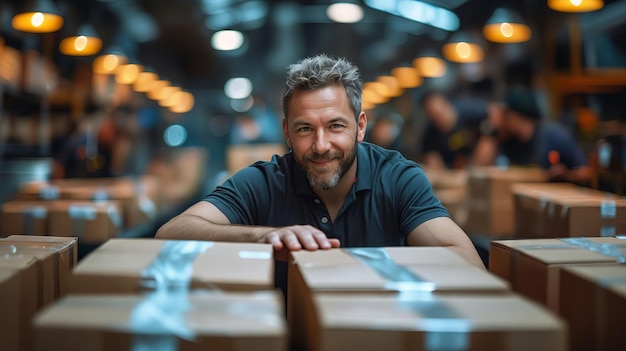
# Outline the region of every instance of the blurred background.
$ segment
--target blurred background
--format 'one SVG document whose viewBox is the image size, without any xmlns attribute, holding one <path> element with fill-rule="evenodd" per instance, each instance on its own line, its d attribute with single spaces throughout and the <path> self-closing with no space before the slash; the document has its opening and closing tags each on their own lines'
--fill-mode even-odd
<svg viewBox="0 0 626 351">
<path fill-rule="evenodd" d="M 521 84 L 535 89 L 543 118 L 560 124 L 576 138 L 590 160 L 605 159 L 608 149 L 612 162 L 594 163 L 607 175 L 593 184 L 607 191 L 622 193 L 625 159 L 624 144 L 626 110 L 626 0 L 520 0 L 364 0 L 360 1 L 194 0 L 167 1 L 153 0 L 55 0 L 39 1 L 3 0 L 0 6 L 0 167 L 3 187 L 0 202 L 11 200 L 21 184 L 28 181 L 79 178 L 126 177 L 137 179 L 147 176 L 157 178 L 160 191 L 157 207 L 165 219 L 201 197 L 239 168 L 285 150 L 280 124 L 282 112 L 278 103 L 287 66 L 302 58 L 321 53 L 342 56 L 359 66 L 364 83 L 363 107 L 369 118 L 368 140 L 402 151 L 406 157 L 420 161 L 420 140 L 426 121 L 420 98 L 434 89 L 463 102 L 462 106 L 486 119 L 489 103 L 500 101 L 509 87 Z"/>
</svg>

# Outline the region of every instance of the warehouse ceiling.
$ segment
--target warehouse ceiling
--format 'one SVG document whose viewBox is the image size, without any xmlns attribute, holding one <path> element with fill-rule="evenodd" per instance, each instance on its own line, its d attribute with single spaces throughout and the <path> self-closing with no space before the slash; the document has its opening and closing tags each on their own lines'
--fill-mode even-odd
<svg viewBox="0 0 626 351">
<path fill-rule="evenodd" d="M 346 57 L 359 65 L 366 80 L 385 73 L 394 66 L 409 63 L 423 49 L 439 49 L 451 33 L 433 26 L 413 21 L 375 9 L 368 5 L 384 1 L 359 1 L 365 9 L 365 18 L 358 24 L 342 24 L 330 22 L 325 13 L 326 7 L 333 1 L 317 0 L 293 1 L 263 0 L 184 0 L 174 1 L 140 0 L 58 0 L 54 1 L 65 16 L 65 27 L 47 39 L 36 38 L 31 34 L 18 33 L 10 28 L 10 17 L 26 3 L 21 0 L 5 0 L 1 6 L 2 13 L 0 34 L 8 44 L 19 48 L 42 48 L 42 40 L 52 40 L 55 45 L 84 22 L 92 23 L 104 42 L 105 48 L 115 46 L 122 48 L 129 56 L 154 69 L 162 76 L 189 89 L 209 89 L 220 88 L 228 77 L 235 75 L 249 76 L 257 85 L 282 78 L 285 67 L 299 58 L 323 52 Z M 538 38 L 548 26 L 562 24 L 565 15 L 549 10 L 544 1 L 532 0 L 511 1 L 491 0 L 424 0 L 425 3 L 452 11 L 459 19 L 460 29 L 479 31 L 496 7 L 505 4 L 518 10 L 531 25 Z M 622 55 L 626 55 L 624 41 L 626 6 L 626 0 L 606 0 L 604 9 L 592 14 L 580 15 L 581 28 L 591 35 L 601 32 Z M 238 29 L 246 35 L 244 48 L 232 53 L 215 51 L 210 44 L 211 36 L 217 29 Z M 53 49 L 51 53 L 63 76 L 70 77 L 77 64 L 84 63 L 86 59 L 64 56 Z M 567 29 L 563 24 L 560 35 L 567 40 Z"/>
</svg>

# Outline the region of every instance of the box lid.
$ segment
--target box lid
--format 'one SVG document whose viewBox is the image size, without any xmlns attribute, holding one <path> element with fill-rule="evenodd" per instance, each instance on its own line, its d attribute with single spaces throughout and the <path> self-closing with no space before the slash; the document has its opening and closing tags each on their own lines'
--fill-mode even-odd
<svg viewBox="0 0 626 351">
<path fill-rule="evenodd" d="M 78 282 L 86 277 L 102 279 L 106 278 L 125 277 L 135 278 L 140 281 L 147 269 L 154 268 L 153 264 L 162 264 L 167 261 L 176 264 L 188 258 L 193 259 L 191 277 L 192 286 L 200 286 L 209 287 L 215 285 L 222 287 L 274 288 L 274 276 L 273 247 L 268 244 L 215 242 L 173 241 L 154 239 L 111 239 L 81 260 L 72 273 L 72 280 Z M 205 245 L 202 250 L 197 256 L 185 256 L 184 247 L 180 246 L 176 247 L 171 245 L 184 245 L 188 243 Z"/>
</svg>

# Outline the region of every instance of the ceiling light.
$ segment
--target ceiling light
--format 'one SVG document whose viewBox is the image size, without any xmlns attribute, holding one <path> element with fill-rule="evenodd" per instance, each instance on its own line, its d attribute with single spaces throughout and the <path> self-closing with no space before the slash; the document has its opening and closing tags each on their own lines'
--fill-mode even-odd
<svg viewBox="0 0 626 351">
<path fill-rule="evenodd" d="M 139 73 L 133 84 L 133 89 L 137 92 L 141 92 L 145 93 L 151 90 L 154 84 L 159 81 L 159 77 L 157 73 L 156 73 L 151 70 L 147 69 Z"/>
<path fill-rule="evenodd" d="M 604 5 L 603 0 L 548 0 L 548 7 L 555 11 L 566 12 L 590 12 L 595 11 L 601 9 Z"/>
<path fill-rule="evenodd" d="M 336 3 L 332 4 L 328 7 L 326 12 L 328 17 L 333 21 L 341 23 L 355 23 L 361 21 L 363 17 L 363 12 L 362 8 L 358 5 L 353 3 L 347 3 Z"/>
<path fill-rule="evenodd" d="M 216 50 L 225 51 L 230 51 L 238 49 L 242 46 L 244 41 L 244 37 L 242 33 L 238 31 L 232 30 L 223 30 L 214 33 L 211 38 L 211 43 L 212 47 Z"/>
<path fill-rule="evenodd" d="M 413 88 L 417 87 L 421 85 L 423 80 L 420 74 L 416 68 L 405 66 L 400 67 L 392 68 L 391 73 L 398 81 L 399 86 L 403 88 Z"/>
<path fill-rule="evenodd" d="M 531 37 L 531 30 L 524 22 L 519 14 L 512 9 L 502 8 L 497 8 L 487 22 L 483 29 L 483 34 L 487 40 L 500 43 L 518 43 L 528 41 Z"/>
<path fill-rule="evenodd" d="M 424 52 L 413 60 L 412 64 L 419 72 L 422 77 L 435 78 L 444 76 L 446 73 L 446 64 L 444 60 L 438 55 L 433 52 Z"/>
<path fill-rule="evenodd" d="M 146 93 L 148 97 L 152 100 L 159 100 L 160 93 L 161 89 L 162 89 L 170 85 L 170 82 L 166 80 L 158 80 L 152 84 L 150 90 Z"/>
<path fill-rule="evenodd" d="M 389 99 L 385 97 L 380 95 L 375 91 L 371 89 L 365 88 L 364 88 L 362 92 L 362 104 L 370 105 L 373 104 L 377 105 L 380 104 L 386 103 Z"/>
<path fill-rule="evenodd" d="M 400 85 L 397 79 L 393 76 L 379 76 L 376 80 L 376 82 L 378 82 L 382 84 L 386 87 L 389 92 L 389 97 L 395 97 L 399 96 L 403 94 L 404 90 Z"/>
<path fill-rule="evenodd" d="M 77 33 L 73 36 L 67 37 L 62 40 L 59 45 L 59 49 L 63 54 L 71 56 L 89 56 L 98 53 L 102 47 L 102 40 L 97 35 L 91 24 L 85 24 L 80 27 Z"/>
<path fill-rule="evenodd" d="M 225 83 L 224 90 L 226 96 L 232 99 L 243 99 L 248 97 L 251 93 L 253 89 L 252 82 L 247 78 L 239 77 L 230 79 Z"/>
<path fill-rule="evenodd" d="M 193 107 L 195 103 L 194 95 L 189 92 L 180 92 L 175 94 L 183 93 L 182 94 L 178 100 L 177 98 L 177 103 L 169 108 L 171 112 L 178 113 L 185 113 L 190 111 Z"/>
<path fill-rule="evenodd" d="M 443 46 L 443 53 L 446 58 L 452 62 L 465 63 L 470 63 L 481 62 L 484 57 L 484 53 L 481 47 L 471 39 L 469 35 L 464 32 L 456 32 L 450 39 L 448 43 Z"/>
<path fill-rule="evenodd" d="M 160 93 L 161 97 L 158 102 L 159 106 L 166 107 L 171 107 L 177 105 L 184 97 L 184 93 L 180 87 L 175 86 L 171 86 L 162 89 Z"/>
<path fill-rule="evenodd" d="M 53 3 L 49 0 L 39 0 L 33 2 L 25 11 L 17 14 L 12 19 L 11 24 L 14 29 L 24 32 L 37 33 L 46 33 L 58 31 L 63 26 L 64 20 L 60 13 Z"/>
<path fill-rule="evenodd" d="M 116 71 L 119 66 L 124 64 L 128 61 L 126 57 L 120 53 L 110 52 L 99 56 L 94 59 L 92 66 L 93 72 L 98 74 L 113 75 Z"/>
<path fill-rule="evenodd" d="M 115 81 L 119 84 L 133 84 L 136 80 L 141 72 L 143 71 L 143 66 L 139 64 L 135 63 L 127 63 L 129 64 L 120 65 L 116 71 Z"/>
</svg>

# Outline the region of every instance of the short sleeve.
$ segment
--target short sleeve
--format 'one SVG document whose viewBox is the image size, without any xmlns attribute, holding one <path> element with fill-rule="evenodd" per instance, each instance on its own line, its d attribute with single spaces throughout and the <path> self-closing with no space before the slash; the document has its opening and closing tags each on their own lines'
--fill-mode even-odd
<svg viewBox="0 0 626 351">
<path fill-rule="evenodd" d="M 205 197 L 204 200 L 210 202 L 223 212 L 232 224 L 253 225 L 259 222 L 258 218 L 263 215 L 261 211 L 266 211 L 269 207 L 269 187 L 267 183 L 267 178 L 261 169 L 253 166 L 249 166 L 236 173 L 229 178 L 222 184 L 217 187 L 213 192 Z"/>
</svg>

